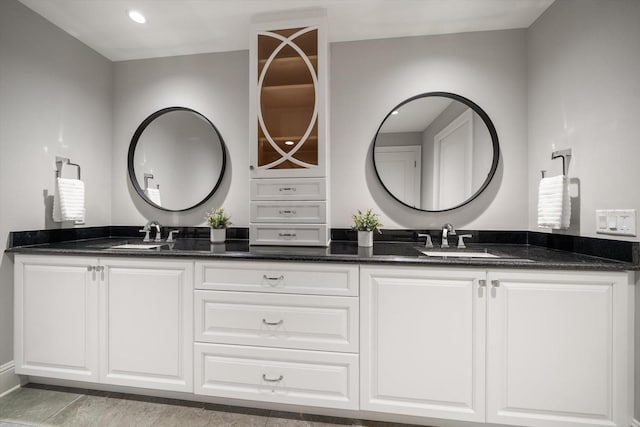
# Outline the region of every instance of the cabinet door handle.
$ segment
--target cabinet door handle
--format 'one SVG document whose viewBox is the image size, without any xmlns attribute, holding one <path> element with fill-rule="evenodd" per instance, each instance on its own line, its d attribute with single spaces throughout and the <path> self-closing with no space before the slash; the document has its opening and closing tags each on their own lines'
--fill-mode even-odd
<svg viewBox="0 0 640 427">
<path fill-rule="evenodd" d="M 284 280 L 284 276 L 282 275 L 281 275 L 278 277 L 273 277 L 267 276 L 266 274 L 262 276 L 264 280 L 273 281 L 280 281 Z"/>
<path fill-rule="evenodd" d="M 483 287 L 482 288 L 486 287 L 486 280 L 483 279 L 478 281 L 479 287 Z"/>
<path fill-rule="evenodd" d="M 274 322 L 270 322 L 263 318 L 262 321 L 262 323 L 268 326 L 278 326 L 283 324 L 283 319 L 278 320 L 280 321 Z"/>
<path fill-rule="evenodd" d="M 95 268 L 97 267 L 93 266 L 87 266 L 87 271 L 90 272 L 95 271 Z"/>
<path fill-rule="evenodd" d="M 500 283 L 499 280 L 491 280 L 491 283 L 492 287 L 496 288 L 500 287 Z"/>
<path fill-rule="evenodd" d="M 104 266 L 97 266 L 93 268 L 98 272 L 103 272 L 105 268 Z"/>
<path fill-rule="evenodd" d="M 262 377 L 263 381 L 273 383 L 282 381 L 284 377 L 281 375 L 277 378 L 267 378 L 266 374 L 263 374 Z"/>
</svg>

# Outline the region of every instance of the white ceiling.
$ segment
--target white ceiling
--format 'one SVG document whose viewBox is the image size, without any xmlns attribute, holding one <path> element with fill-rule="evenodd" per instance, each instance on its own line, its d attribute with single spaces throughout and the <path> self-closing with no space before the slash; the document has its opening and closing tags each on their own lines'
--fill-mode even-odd
<svg viewBox="0 0 640 427">
<path fill-rule="evenodd" d="M 116 61 L 145 58 L 249 49 L 250 18 L 257 14 L 282 12 L 316 8 L 326 9 L 329 23 L 329 41 L 333 42 L 519 28 L 528 28 L 554 0 L 19 0 L 25 5 L 109 59 Z M 134 24 L 126 15 L 129 9 L 140 10 L 147 18 L 147 24 Z"/>
</svg>

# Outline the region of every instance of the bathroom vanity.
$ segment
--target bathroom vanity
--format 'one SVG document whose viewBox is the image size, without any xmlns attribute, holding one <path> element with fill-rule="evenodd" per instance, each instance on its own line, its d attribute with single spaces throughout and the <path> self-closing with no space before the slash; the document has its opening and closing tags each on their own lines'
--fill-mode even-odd
<svg viewBox="0 0 640 427">
<path fill-rule="evenodd" d="M 439 425 L 437 419 L 529 426 L 630 426 L 633 396 L 633 301 L 636 264 L 603 259 L 527 245 L 489 245 L 493 253 L 510 255 L 493 258 L 426 257 L 414 243 L 376 243 L 373 252 L 364 252 L 352 242 L 335 242 L 328 248 L 251 247 L 245 242 L 229 242 L 221 248 L 201 239 L 183 239 L 180 245 L 155 250 L 111 249 L 123 239 L 96 239 L 9 249 L 15 254 L 15 290 L 16 372 L 37 382 L 52 379 L 122 387 L 121 391 L 162 390 L 184 399 L 225 401 L 248 406 L 274 405 L 293 411 Z"/>
</svg>

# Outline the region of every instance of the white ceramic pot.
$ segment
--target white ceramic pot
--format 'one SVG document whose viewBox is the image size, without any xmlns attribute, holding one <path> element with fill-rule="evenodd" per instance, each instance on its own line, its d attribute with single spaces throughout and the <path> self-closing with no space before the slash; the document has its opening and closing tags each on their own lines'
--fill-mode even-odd
<svg viewBox="0 0 640 427">
<path fill-rule="evenodd" d="M 226 229 L 217 229 L 211 228 L 210 231 L 210 242 L 213 243 L 218 243 L 225 242 L 226 236 Z"/>
<path fill-rule="evenodd" d="M 373 245 L 373 232 L 371 231 L 358 231 L 358 246 L 365 247 L 372 247 Z"/>
</svg>

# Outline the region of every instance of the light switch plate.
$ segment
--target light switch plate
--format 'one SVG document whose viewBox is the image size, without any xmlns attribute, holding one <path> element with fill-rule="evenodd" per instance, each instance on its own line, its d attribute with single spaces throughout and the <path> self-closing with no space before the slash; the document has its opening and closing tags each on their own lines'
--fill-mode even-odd
<svg viewBox="0 0 640 427">
<path fill-rule="evenodd" d="M 596 211 L 596 233 L 603 234 L 636 236 L 636 209 L 610 209 L 600 210 L 600 209 Z"/>
</svg>

